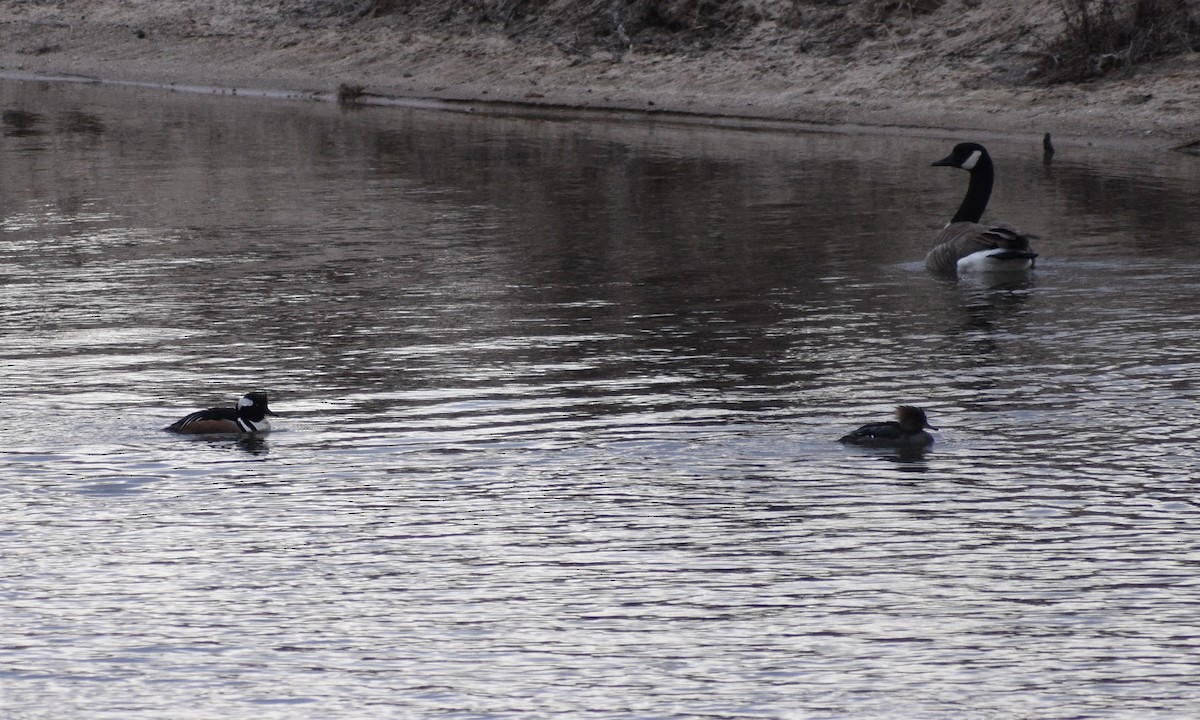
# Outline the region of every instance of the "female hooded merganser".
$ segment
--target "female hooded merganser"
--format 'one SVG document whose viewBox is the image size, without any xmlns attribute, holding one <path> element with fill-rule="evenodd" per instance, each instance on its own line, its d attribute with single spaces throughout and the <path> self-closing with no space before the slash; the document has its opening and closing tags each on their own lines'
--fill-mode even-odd
<svg viewBox="0 0 1200 720">
<path fill-rule="evenodd" d="M 938 429 L 929 424 L 925 413 L 922 409 L 912 406 L 903 405 L 896 408 L 896 421 L 873 423 L 865 425 L 839 439 L 841 443 L 873 447 L 923 448 L 932 444 L 934 439 L 925 429 Z"/>
<path fill-rule="evenodd" d="M 994 180 L 994 167 L 991 159 L 984 147 L 976 143 L 962 143 L 955 146 L 951 155 L 931 165 L 960 168 L 970 173 L 968 189 L 959 209 L 950 222 L 938 235 L 935 246 L 926 256 L 925 265 L 931 271 L 939 274 L 952 275 L 966 271 L 995 272 L 1017 271 L 1031 269 L 1038 254 L 1031 250 L 1028 236 L 1008 225 L 982 225 L 980 220 L 989 200 Z"/>
<path fill-rule="evenodd" d="M 212 408 L 195 412 L 184 417 L 164 429 L 174 432 L 196 434 L 237 433 L 262 433 L 270 430 L 270 424 L 265 415 L 278 415 L 268 408 L 268 398 L 265 392 L 251 392 L 240 398 L 234 408 Z"/>
</svg>

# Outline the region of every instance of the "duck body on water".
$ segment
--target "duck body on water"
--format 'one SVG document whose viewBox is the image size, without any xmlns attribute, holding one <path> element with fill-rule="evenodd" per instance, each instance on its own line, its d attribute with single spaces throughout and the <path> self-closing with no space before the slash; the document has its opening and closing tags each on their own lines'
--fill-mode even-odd
<svg viewBox="0 0 1200 720">
<path fill-rule="evenodd" d="M 923 409 L 913 406 L 903 405 L 896 408 L 896 420 L 867 424 L 840 438 L 839 443 L 868 447 L 911 449 L 926 448 L 934 442 L 934 437 L 926 429 L 938 429 L 930 424 Z"/>
<path fill-rule="evenodd" d="M 947 157 L 931 164 L 936 167 L 953 167 L 965 170 L 970 173 L 968 188 L 963 200 L 952 220 L 937 236 L 935 246 L 926 256 L 925 263 L 928 270 L 941 275 L 954 275 L 971 272 L 1003 272 L 1024 271 L 1032 268 L 1037 255 L 1030 246 L 1030 236 L 1007 224 L 983 225 L 980 221 L 989 201 L 994 182 L 994 165 L 985 148 L 977 143 L 959 143 Z"/>
<path fill-rule="evenodd" d="M 188 434 L 231 434 L 235 433 L 248 434 L 269 432 L 271 427 L 266 415 L 278 415 L 269 409 L 267 395 L 263 392 L 251 392 L 240 398 L 234 407 L 209 408 L 192 413 L 176 421 L 165 429 L 172 432 Z"/>
</svg>

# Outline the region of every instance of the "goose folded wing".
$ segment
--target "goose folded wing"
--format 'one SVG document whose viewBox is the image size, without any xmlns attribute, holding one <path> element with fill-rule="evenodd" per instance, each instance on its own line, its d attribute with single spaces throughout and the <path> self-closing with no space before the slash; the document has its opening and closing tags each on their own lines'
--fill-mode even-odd
<svg viewBox="0 0 1200 720">
<path fill-rule="evenodd" d="M 936 245 L 926 256 L 926 265 L 931 269 L 944 272 L 953 272 L 959 260 L 980 252 L 988 252 L 1002 250 L 1007 252 L 998 256 L 992 252 L 992 256 L 1000 260 L 1010 253 L 1012 258 L 1033 258 L 1037 255 L 1031 251 L 1029 245 L 1030 236 L 1024 234 L 1009 225 L 986 226 L 981 224 L 963 222 L 950 224 L 939 234 Z"/>
<path fill-rule="evenodd" d="M 1003 224 L 986 227 L 980 238 L 992 243 L 992 247 L 1017 250 L 1029 250 L 1030 241 L 1038 239 L 1038 237 L 1020 231 L 1010 225 Z"/>
<path fill-rule="evenodd" d="M 931 270 L 954 273 L 958 260 L 977 252 L 992 250 L 998 247 L 996 238 L 988 235 L 990 229 L 986 226 L 976 223 L 959 222 L 948 225 L 936 238 L 935 245 L 929 252 L 926 258 L 926 264 Z"/>
</svg>

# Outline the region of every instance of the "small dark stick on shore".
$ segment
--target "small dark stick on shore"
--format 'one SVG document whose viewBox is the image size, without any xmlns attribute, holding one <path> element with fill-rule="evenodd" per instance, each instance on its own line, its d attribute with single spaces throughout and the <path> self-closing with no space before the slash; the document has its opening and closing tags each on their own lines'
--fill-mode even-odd
<svg viewBox="0 0 1200 720">
<path fill-rule="evenodd" d="M 1048 164 L 1052 161 L 1055 151 L 1051 141 L 1051 133 L 1045 133 L 1042 140 L 1043 152 L 1043 163 Z"/>
<path fill-rule="evenodd" d="M 357 104 L 363 96 L 367 95 L 365 86 L 342 83 L 337 90 L 337 101 L 339 105 L 345 106 Z"/>
</svg>

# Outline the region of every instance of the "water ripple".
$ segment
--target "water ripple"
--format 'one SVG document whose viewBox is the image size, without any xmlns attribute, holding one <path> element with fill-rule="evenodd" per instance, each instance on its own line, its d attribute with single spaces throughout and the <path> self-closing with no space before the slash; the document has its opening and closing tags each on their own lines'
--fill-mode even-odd
<svg viewBox="0 0 1200 720">
<path fill-rule="evenodd" d="M 1200 705 L 1194 569 L 1200 557 L 1192 380 L 1200 371 L 1191 343 L 1200 265 L 1189 239 L 1200 229 L 1194 166 L 1080 150 L 1047 169 L 1013 143 L 996 147 L 1010 184 L 996 202 L 1021 207 L 1048 238 L 1043 266 L 1023 281 L 943 283 L 924 275 L 919 258 L 950 202 L 924 172 L 945 150 L 940 141 L 716 131 L 388 112 L 343 114 L 328 108 L 138 94 L 135 118 L 123 90 L 18 86 L 6 98 L 42 118 L 90 110 L 88 147 L 46 131 L 0 147 L 0 364 L 6 422 L 0 430 L 0 603 L 0 678 L 9 715 L 19 718 L 579 717 L 1190 717 Z M 258 387 L 271 392 L 277 431 L 263 438 L 181 437 L 160 431 L 174 418 Z M 835 440 L 856 425 L 888 416 L 899 401 L 924 405 L 939 428 L 934 448 L 917 454 L 844 447 Z"/>
</svg>

